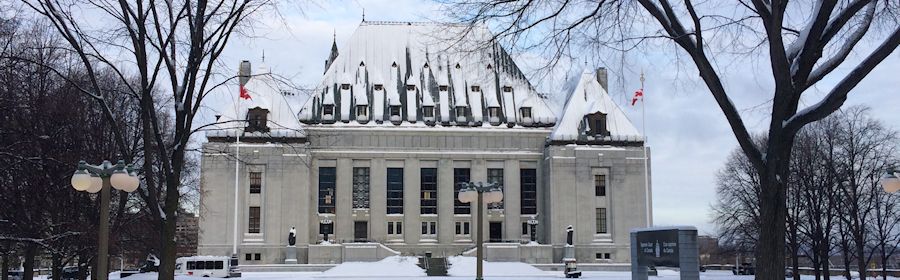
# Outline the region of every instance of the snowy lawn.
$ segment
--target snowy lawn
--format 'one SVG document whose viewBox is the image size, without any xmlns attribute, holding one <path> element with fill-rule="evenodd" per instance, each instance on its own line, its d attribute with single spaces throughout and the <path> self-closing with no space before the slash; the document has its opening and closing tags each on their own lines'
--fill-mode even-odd
<svg viewBox="0 0 900 280">
<path fill-rule="evenodd" d="M 244 272 L 242 279 L 247 280 L 301 280 L 324 279 L 399 279 L 422 280 L 457 279 L 473 279 L 476 265 L 474 257 L 451 257 L 447 259 L 452 265 L 448 271 L 449 277 L 428 277 L 423 270 L 416 265 L 417 261 L 416 257 L 407 257 L 395 256 L 386 258 L 377 262 L 346 262 L 324 272 Z M 543 271 L 527 264 L 516 262 L 484 262 L 484 273 L 485 279 L 501 279 L 505 280 L 520 279 L 532 280 L 543 279 L 565 279 L 561 271 Z M 626 280 L 631 278 L 629 272 L 614 272 L 584 271 L 582 279 Z M 729 271 L 710 271 L 701 273 L 701 280 L 751 280 L 754 276 L 735 276 Z M 679 280 L 679 272 L 672 270 L 659 270 L 659 276 L 648 278 L 652 280 Z M 145 273 L 122 278 L 124 280 L 157 280 L 157 273 Z M 203 280 L 210 279 L 195 276 L 177 276 L 176 280 Z M 110 279 L 120 279 L 118 273 L 114 272 L 110 274 Z M 815 279 L 811 276 L 802 276 L 804 280 Z M 843 277 L 831 277 L 835 280 L 843 280 Z M 900 280 L 896 278 L 887 278 L 891 280 Z"/>
</svg>

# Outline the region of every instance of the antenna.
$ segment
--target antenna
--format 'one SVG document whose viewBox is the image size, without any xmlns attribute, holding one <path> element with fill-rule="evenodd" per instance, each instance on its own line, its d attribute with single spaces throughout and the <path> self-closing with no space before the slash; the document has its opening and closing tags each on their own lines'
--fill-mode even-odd
<svg viewBox="0 0 900 280">
<path fill-rule="evenodd" d="M 362 8 L 362 21 L 365 22 L 365 8 Z"/>
<path fill-rule="evenodd" d="M 262 62 L 265 62 L 265 51 L 263 48 L 262 53 Z"/>
</svg>

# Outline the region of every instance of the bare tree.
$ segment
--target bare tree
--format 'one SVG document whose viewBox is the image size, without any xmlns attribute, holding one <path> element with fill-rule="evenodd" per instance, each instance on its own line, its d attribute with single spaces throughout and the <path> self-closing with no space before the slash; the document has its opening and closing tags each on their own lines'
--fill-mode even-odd
<svg viewBox="0 0 900 280">
<path fill-rule="evenodd" d="M 716 9 L 719 1 L 671 3 L 667 0 L 599 0 L 544 0 L 522 1 L 490 0 L 446 0 L 446 10 L 459 21 L 473 25 L 486 23 L 498 29 L 495 39 L 521 47 L 541 49 L 551 54 L 551 64 L 568 55 L 592 55 L 604 50 L 629 50 L 629 47 L 610 48 L 655 39 L 674 43 L 687 54 L 729 123 L 742 151 L 758 172 L 761 184 L 759 204 L 760 231 L 757 255 L 758 279 L 781 279 L 784 269 L 787 183 L 790 156 L 796 134 L 806 125 L 830 115 L 843 105 L 849 93 L 900 44 L 900 23 L 897 16 L 898 2 L 885 0 L 822 0 L 790 3 L 784 0 L 736 0 L 726 9 Z M 747 42 L 754 40 L 758 43 L 739 51 L 759 50 L 759 60 L 768 60 L 774 86 L 771 90 L 772 103 L 765 145 L 756 144 L 722 79 L 727 73 L 715 61 L 727 61 L 735 46 L 732 42 Z M 818 102 L 806 95 L 814 85 L 827 92 Z M 877 43 L 873 51 L 863 50 L 857 44 L 865 39 Z M 839 82 L 832 86 L 818 83 L 827 76 Z M 840 66 L 853 68 L 848 73 L 833 72 Z M 648 22 L 658 23 L 659 29 L 653 30 Z M 726 30 L 741 30 L 738 34 L 727 34 Z M 801 103 L 814 104 L 801 109 Z"/>
<path fill-rule="evenodd" d="M 107 67 L 119 75 L 122 80 L 131 80 L 128 75 L 134 73 L 136 82 L 125 93 L 138 99 L 141 105 L 143 168 L 145 174 L 157 174 L 153 168 L 158 163 L 161 181 L 154 176 L 144 176 L 145 187 L 139 194 L 158 223 L 162 252 L 161 256 L 160 279 L 173 279 L 175 260 L 175 240 L 176 214 L 182 203 L 180 196 L 187 147 L 194 128 L 194 121 L 207 95 L 232 76 L 217 72 L 220 56 L 232 37 L 252 22 L 249 17 L 269 5 L 268 1 L 221 0 L 217 1 L 151 1 L 24 0 L 25 4 L 33 11 L 50 22 L 88 73 L 90 85 L 78 89 L 83 93 L 94 98 L 101 108 L 109 109 L 108 100 L 97 94 L 101 89 L 94 75 L 99 67 Z M 126 144 L 118 130 L 116 140 L 120 148 Z M 169 109 L 157 110 L 157 104 L 170 104 Z M 91 26 L 101 22 L 104 26 Z M 120 58 L 127 56 L 125 64 Z"/>
</svg>

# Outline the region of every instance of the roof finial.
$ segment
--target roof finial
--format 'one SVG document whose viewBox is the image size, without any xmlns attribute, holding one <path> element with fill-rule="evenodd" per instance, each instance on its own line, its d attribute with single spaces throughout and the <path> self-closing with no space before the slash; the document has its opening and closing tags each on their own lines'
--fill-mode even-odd
<svg viewBox="0 0 900 280">
<path fill-rule="evenodd" d="M 265 62 L 265 51 L 263 48 L 262 53 L 262 62 Z"/>
<path fill-rule="evenodd" d="M 362 21 L 365 22 L 365 8 L 362 8 Z"/>
</svg>

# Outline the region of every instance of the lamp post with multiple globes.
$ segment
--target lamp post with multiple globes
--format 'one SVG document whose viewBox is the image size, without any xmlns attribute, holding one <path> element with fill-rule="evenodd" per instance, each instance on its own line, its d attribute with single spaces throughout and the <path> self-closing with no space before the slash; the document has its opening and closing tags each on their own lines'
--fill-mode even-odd
<svg viewBox="0 0 900 280">
<path fill-rule="evenodd" d="M 484 204 L 501 202 L 503 198 L 503 192 L 495 183 L 471 182 L 460 183 L 461 189 L 458 195 L 458 200 L 463 203 L 477 203 L 476 240 L 476 280 L 483 280 L 483 228 Z"/>
<path fill-rule="evenodd" d="M 86 191 L 90 193 L 95 193 L 100 192 L 100 216 L 98 233 L 97 280 L 107 280 L 109 271 L 108 270 L 109 212 L 110 187 L 127 192 L 134 192 L 138 187 L 140 182 L 133 170 L 131 164 L 127 165 L 121 160 L 115 164 L 105 161 L 99 165 L 92 165 L 88 164 L 84 161 L 80 161 L 76 170 L 71 179 L 71 186 L 78 191 Z"/>
<path fill-rule="evenodd" d="M 880 182 L 884 190 L 889 193 L 894 193 L 900 190 L 900 169 L 889 169 L 880 180 Z"/>
</svg>

